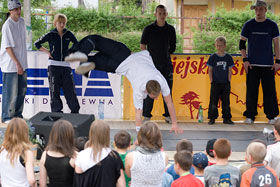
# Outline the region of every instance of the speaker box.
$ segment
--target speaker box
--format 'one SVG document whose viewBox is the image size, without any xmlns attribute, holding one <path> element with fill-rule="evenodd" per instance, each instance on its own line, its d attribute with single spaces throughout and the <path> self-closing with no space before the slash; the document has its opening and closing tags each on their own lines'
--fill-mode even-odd
<svg viewBox="0 0 280 187">
<path fill-rule="evenodd" d="M 50 132 L 53 125 L 56 121 L 61 120 L 66 120 L 70 122 L 73 126 L 75 133 L 75 137 L 85 136 L 88 137 L 90 126 L 91 124 L 95 119 L 94 115 L 78 114 L 68 114 L 64 113 L 48 112 L 40 112 L 33 116 L 30 120 L 31 125 L 35 128 L 35 137 L 36 139 L 43 148 L 47 145 Z"/>
</svg>

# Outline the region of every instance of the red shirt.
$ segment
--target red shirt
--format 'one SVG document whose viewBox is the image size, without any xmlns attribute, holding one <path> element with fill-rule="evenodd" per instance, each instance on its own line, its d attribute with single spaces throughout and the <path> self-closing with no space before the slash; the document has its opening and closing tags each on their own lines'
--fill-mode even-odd
<svg viewBox="0 0 280 187">
<path fill-rule="evenodd" d="M 171 187 L 204 187 L 204 185 L 201 181 L 191 174 L 189 174 L 184 176 L 183 176 L 179 178 L 172 183 Z"/>
</svg>

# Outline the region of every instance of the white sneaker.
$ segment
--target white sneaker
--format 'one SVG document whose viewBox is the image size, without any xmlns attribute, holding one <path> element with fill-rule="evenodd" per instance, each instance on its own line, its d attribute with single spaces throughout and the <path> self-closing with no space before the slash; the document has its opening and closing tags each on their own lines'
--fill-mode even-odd
<svg viewBox="0 0 280 187">
<path fill-rule="evenodd" d="M 95 68 L 95 63 L 90 62 L 86 62 L 84 63 L 83 63 L 76 68 L 75 72 L 78 74 L 82 75 L 86 73 L 87 73 Z"/>
<path fill-rule="evenodd" d="M 173 123 L 172 122 L 171 118 L 168 116 L 169 117 L 165 117 L 165 122 L 169 124 Z"/>
<path fill-rule="evenodd" d="M 10 124 L 8 123 L 12 120 L 7 120 L 2 123 L 6 124 Z"/>
<path fill-rule="evenodd" d="M 274 119 L 270 119 L 268 122 L 268 124 L 273 125 L 275 124 L 276 120 Z"/>
<path fill-rule="evenodd" d="M 246 118 L 244 122 L 244 123 L 249 124 L 253 124 L 255 122 L 250 118 Z"/>
<path fill-rule="evenodd" d="M 78 61 L 82 62 L 86 62 L 88 59 L 87 55 L 81 52 L 77 51 L 78 52 L 71 53 L 70 55 L 65 57 L 65 61 L 70 62 L 74 62 Z"/>
</svg>

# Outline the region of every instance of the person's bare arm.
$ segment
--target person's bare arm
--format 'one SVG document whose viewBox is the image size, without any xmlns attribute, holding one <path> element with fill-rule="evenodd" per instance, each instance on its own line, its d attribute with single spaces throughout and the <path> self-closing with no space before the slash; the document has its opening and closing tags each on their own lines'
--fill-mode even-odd
<svg viewBox="0 0 280 187">
<path fill-rule="evenodd" d="M 243 62 L 243 63 L 246 73 L 248 73 L 248 68 L 252 69 L 252 67 L 249 61 L 247 61 Z M 239 52 L 241 52 L 242 59 L 245 58 L 247 58 L 247 54 L 245 49 L 243 49 Z M 244 37 L 242 35 L 240 39 L 244 41 L 246 41 L 248 40 Z"/>
<path fill-rule="evenodd" d="M 34 172 L 34 167 L 33 162 L 34 164 L 34 158 L 33 158 L 34 156 L 31 150 L 27 150 L 26 152 L 25 150 L 25 166 L 27 177 L 29 184 L 31 187 L 35 187 L 37 186 Z"/>
<path fill-rule="evenodd" d="M 279 60 L 280 60 L 280 56 L 279 45 L 279 37 L 273 39 L 274 48 L 275 58 Z M 275 73 L 280 69 L 280 64 L 278 63 L 274 63 L 274 66 L 273 64 L 272 69 L 274 69 Z"/>
<path fill-rule="evenodd" d="M 136 121 L 136 126 L 139 126 L 140 127 L 142 123 L 142 109 L 136 109 L 135 119 Z"/>
<path fill-rule="evenodd" d="M 42 46 L 39 50 L 47 54 L 49 54 L 47 55 L 51 58 L 53 58 L 51 55 L 50 51 L 44 47 Z"/>
<path fill-rule="evenodd" d="M 129 152 L 131 153 L 128 153 L 125 159 L 125 169 L 126 175 L 130 178 L 131 178 L 131 174 L 130 170 L 133 163 L 133 152 Z"/>
<path fill-rule="evenodd" d="M 16 64 L 17 72 L 18 75 L 22 75 L 24 72 L 24 71 L 20 63 L 16 57 L 12 48 L 11 47 L 7 47 L 9 48 L 6 48 L 6 50 L 8 54 L 14 63 Z"/>
<path fill-rule="evenodd" d="M 178 126 L 177 121 L 176 114 L 174 106 L 172 100 L 170 93 L 169 95 L 163 97 L 168 109 L 172 123 L 172 126 L 170 132 L 174 132 L 173 131 L 176 133 L 174 134 L 181 133 L 184 131 Z"/>
<path fill-rule="evenodd" d="M 123 169 L 121 169 L 120 172 L 120 176 L 117 181 L 116 186 L 117 187 L 125 187 L 126 185 L 126 183 Z"/>
</svg>

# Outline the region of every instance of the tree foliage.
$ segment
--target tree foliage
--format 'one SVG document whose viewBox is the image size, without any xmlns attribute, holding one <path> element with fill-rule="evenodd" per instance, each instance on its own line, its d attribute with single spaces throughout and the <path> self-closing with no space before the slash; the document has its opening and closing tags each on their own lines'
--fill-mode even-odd
<svg viewBox="0 0 280 187">
<path fill-rule="evenodd" d="M 194 50 L 197 53 L 211 53 L 215 52 L 214 42 L 216 37 L 221 36 L 225 36 L 227 39 L 227 52 L 232 53 L 239 53 L 239 46 L 238 48 L 240 36 L 243 24 L 247 21 L 255 17 L 255 12 L 251 10 L 249 6 L 242 10 L 227 10 L 223 7 L 217 8 L 215 15 L 209 12 L 207 17 L 208 21 L 206 25 L 200 25 L 199 29 L 196 29 L 195 31 L 193 40 Z M 273 15 L 271 12 L 267 12 L 267 17 L 273 20 L 277 23 L 280 23 L 280 16 Z"/>
</svg>

